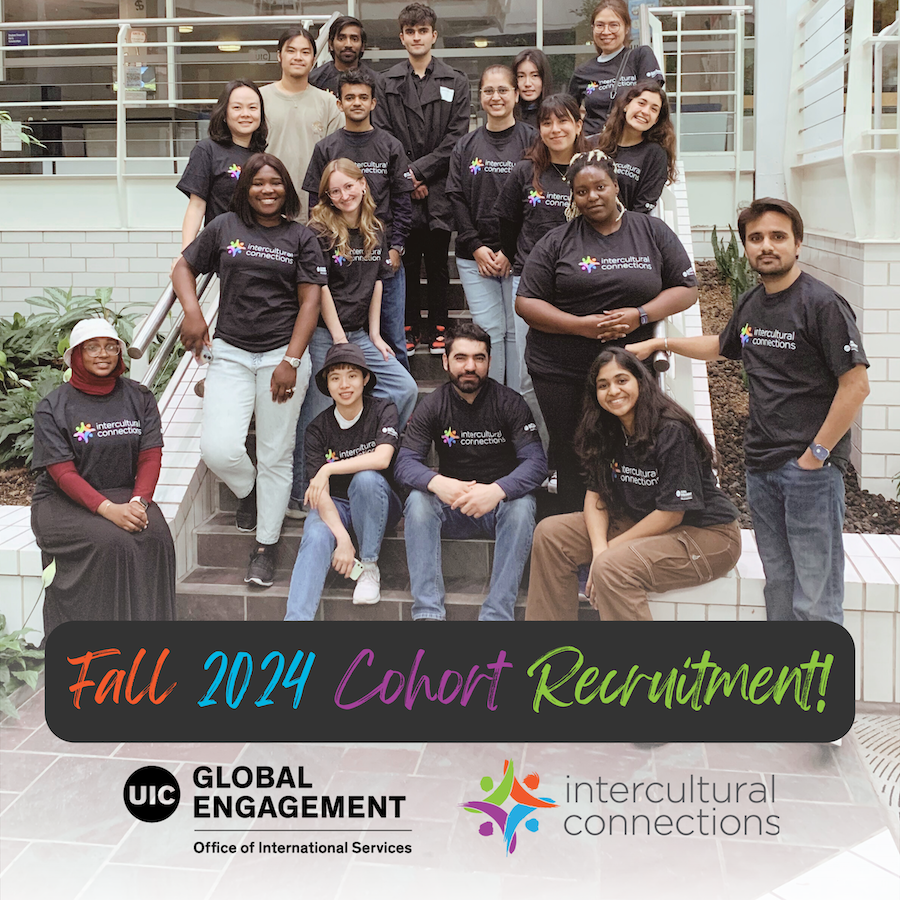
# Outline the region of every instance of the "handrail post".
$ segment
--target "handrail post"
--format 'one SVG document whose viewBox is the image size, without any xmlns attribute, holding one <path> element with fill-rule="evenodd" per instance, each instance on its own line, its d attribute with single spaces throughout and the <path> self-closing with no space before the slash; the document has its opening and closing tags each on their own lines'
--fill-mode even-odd
<svg viewBox="0 0 900 900">
<path fill-rule="evenodd" d="M 683 13 L 681 10 L 675 10 L 674 15 L 676 22 L 676 88 L 677 106 L 676 129 L 676 152 L 680 154 L 683 152 L 682 143 L 682 50 L 681 46 Z"/>
<path fill-rule="evenodd" d="M 125 42 L 130 34 L 131 28 L 130 24 L 121 23 L 117 34 L 117 86 L 116 109 L 116 172 L 117 192 L 120 222 L 118 227 L 123 228 L 128 227 L 128 213 L 125 178 L 126 130 L 125 105 Z"/>
<path fill-rule="evenodd" d="M 733 14 L 735 28 L 734 43 L 735 83 L 734 122 L 733 134 L 735 163 L 734 198 L 733 207 L 736 213 L 740 198 L 740 181 L 742 165 L 744 83 L 744 70 L 743 47 L 744 26 L 743 11 L 738 9 Z"/>
</svg>

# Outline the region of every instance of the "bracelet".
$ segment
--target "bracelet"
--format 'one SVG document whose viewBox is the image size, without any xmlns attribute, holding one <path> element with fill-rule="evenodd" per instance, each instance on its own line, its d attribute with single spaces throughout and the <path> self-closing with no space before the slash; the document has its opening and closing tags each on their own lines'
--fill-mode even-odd
<svg viewBox="0 0 900 900">
<path fill-rule="evenodd" d="M 112 505 L 111 500 L 107 499 L 98 507 L 97 514 L 102 514 L 100 512 L 104 505 L 105 504 L 109 504 L 110 506 Z"/>
</svg>

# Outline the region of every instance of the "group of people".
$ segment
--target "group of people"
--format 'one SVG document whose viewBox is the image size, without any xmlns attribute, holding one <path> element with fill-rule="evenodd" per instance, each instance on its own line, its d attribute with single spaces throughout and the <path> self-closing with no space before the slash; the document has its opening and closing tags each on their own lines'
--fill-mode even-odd
<svg viewBox="0 0 900 900">
<path fill-rule="evenodd" d="M 380 600 L 379 552 L 384 533 L 403 516 L 415 620 L 445 618 L 440 537 L 494 537 L 495 561 L 481 619 L 511 620 L 526 560 L 533 558 L 526 619 L 576 619 L 580 568 L 587 571 L 583 591 L 605 620 L 650 618 L 647 593 L 700 584 L 727 573 L 741 553 L 736 510 L 715 484 L 712 450 L 690 416 L 662 393 L 643 360 L 658 349 L 706 358 L 743 357 L 752 389 L 747 457 L 750 500 L 766 574 L 769 618 L 839 618 L 843 556 L 832 547 L 828 584 L 812 585 L 822 561 L 804 562 L 792 530 L 813 505 L 786 501 L 790 485 L 803 495 L 811 488 L 797 470 L 827 467 L 834 519 L 844 515 L 838 492 L 849 425 L 864 396 L 866 358 L 847 302 L 797 268 L 803 222 L 785 201 L 757 201 L 738 219 L 741 238 L 763 284 L 748 295 L 720 341 L 653 340 L 653 324 L 695 303 L 698 282 L 678 236 L 650 213 L 674 172 L 675 148 L 662 74 L 648 47 L 630 47 L 631 20 L 623 0 L 602 0 L 591 17 L 598 57 L 576 70 L 567 94 L 553 94 L 548 59 L 536 49 L 483 71 L 478 90 L 486 124 L 470 133 L 467 78 L 432 56 L 437 18 L 429 7 L 413 2 L 399 14 L 400 37 L 409 57 L 380 76 L 361 62 L 366 38 L 362 22 L 343 16 L 328 32 L 333 62 L 314 71 L 315 41 L 304 28 L 289 29 L 278 42 L 282 79 L 261 89 L 245 80 L 228 83 L 178 185 L 190 198 L 171 281 L 185 312 L 181 338 L 187 350 L 208 359 L 200 449 L 205 463 L 237 496 L 236 528 L 257 533 L 246 582 L 271 586 L 284 515 L 307 518 L 289 589 L 287 619 L 313 619 L 329 568 L 356 580 L 352 602 L 367 605 Z M 35 464 L 46 468 L 33 516 L 40 547 L 59 560 L 76 549 L 50 536 L 63 508 L 73 517 L 111 519 L 120 530 L 148 541 L 161 438 L 144 393 L 122 378 L 121 343 L 95 322 L 83 344 L 72 338 L 73 379 L 36 414 Z M 84 436 L 90 407 L 119 394 L 131 404 L 113 424 L 128 435 L 130 469 L 95 484 L 103 443 Z M 407 357 L 422 336 L 443 362 L 449 381 L 418 404 Z M 457 267 L 474 322 L 447 331 L 448 246 L 455 229 Z M 753 330 L 773 322 L 794 334 L 811 330 L 801 352 L 781 360 Z M 196 276 L 211 270 L 220 278 L 219 316 L 212 340 L 196 296 Z M 535 526 L 536 494 L 550 468 L 556 473 L 559 514 Z M 172 598 L 148 605 L 120 603 L 110 617 L 165 618 L 172 615 Z M 256 464 L 244 446 L 252 416 L 256 424 Z M 72 597 L 47 589 L 63 619 Z M 121 509 L 105 488 L 134 491 Z M 85 565 L 72 571 L 69 587 L 86 574 Z"/>
</svg>

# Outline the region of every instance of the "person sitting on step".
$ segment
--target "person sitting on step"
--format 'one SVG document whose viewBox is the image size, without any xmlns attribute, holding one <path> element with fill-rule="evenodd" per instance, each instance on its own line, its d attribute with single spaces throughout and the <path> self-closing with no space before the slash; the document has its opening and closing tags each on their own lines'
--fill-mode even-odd
<svg viewBox="0 0 900 900">
<path fill-rule="evenodd" d="M 393 458 L 399 441 L 397 408 L 392 402 L 371 396 L 377 377 L 367 366 L 363 349 L 356 343 L 337 343 L 328 350 L 323 366 L 314 379 L 319 391 L 331 397 L 335 403 L 316 417 L 307 428 L 305 443 L 305 461 L 309 483 L 304 500 L 311 510 L 305 521 L 301 544 L 292 573 L 285 620 L 314 620 L 329 567 L 348 578 L 356 565 L 355 551 L 349 532 L 351 526 L 357 535 L 362 570 L 353 593 L 353 604 L 371 605 L 380 601 L 380 574 L 377 562 L 385 529 L 395 527 L 401 516 L 401 502 L 391 486 Z"/>
<path fill-rule="evenodd" d="M 405 505 L 405 540 L 413 599 L 413 620 L 445 620 L 444 583 L 441 568 L 441 538 L 493 538 L 496 542 L 490 589 L 479 614 L 479 620 L 512 621 L 519 584 L 531 546 L 536 504 L 534 493 L 547 475 L 546 459 L 534 419 L 524 399 L 517 392 L 489 378 L 491 338 L 478 324 L 462 323 L 447 338 L 443 364 L 450 381 L 426 397 L 416 408 L 405 430 L 396 466 L 397 483 L 412 489 Z M 436 447 L 439 463 L 437 474 L 425 464 L 432 444 Z"/>
</svg>

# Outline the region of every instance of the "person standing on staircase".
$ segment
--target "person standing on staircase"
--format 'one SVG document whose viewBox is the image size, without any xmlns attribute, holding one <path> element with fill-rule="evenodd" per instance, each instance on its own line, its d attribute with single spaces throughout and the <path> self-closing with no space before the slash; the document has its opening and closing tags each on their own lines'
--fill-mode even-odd
<svg viewBox="0 0 900 900">
<path fill-rule="evenodd" d="M 328 34 L 328 48 L 333 60 L 313 69 L 309 76 L 309 83 L 322 90 L 330 92 L 336 97 L 340 97 L 340 76 L 351 71 L 364 72 L 373 79 L 374 92 L 380 103 L 383 97 L 382 84 L 382 76 L 362 61 L 367 41 L 367 35 L 363 24 L 359 19 L 349 16 L 340 16 L 330 26 Z"/>
<path fill-rule="evenodd" d="M 473 323 L 462 323 L 449 333 L 443 363 L 450 381 L 426 397 L 413 414 L 404 433 L 395 472 L 398 483 L 411 490 L 405 505 L 404 533 L 413 601 L 413 620 L 445 620 L 444 583 L 441 568 L 441 538 L 488 538 L 496 541 L 490 588 L 479 615 L 481 621 L 513 621 L 517 593 L 532 541 L 536 504 L 534 492 L 547 475 L 546 459 L 530 409 L 519 394 L 489 378 L 491 339 L 485 330 Z M 438 475 L 425 463 L 433 445 L 436 449 L 439 462 Z"/>
<path fill-rule="evenodd" d="M 433 9 L 421 3 L 410 3 L 399 14 L 400 38 L 409 58 L 384 73 L 385 105 L 379 120 L 401 143 L 412 162 L 413 190 L 413 222 L 405 247 L 404 265 L 406 272 L 406 320 L 408 352 L 412 353 L 420 338 L 430 345 L 433 353 L 443 354 L 444 334 L 448 320 L 448 297 L 449 283 L 448 253 L 453 223 L 452 210 L 445 189 L 451 152 L 455 144 L 469 130 L 470 110 L 469 82 L 465 75 L 432 56 L 432 49 L 439 35 L 435 28 L 437 17 Z M 421 265 L 424 260 L 427 279 L 426 303 L 427 319 L 422 321 Z"/>
<path fill-rule="evenodd" d="M 374 398 L 372 394 L 377 376 L 368 368 L 362 348 L 352 342 L 332 345 L 313 381 L 317 390 L 335 401 L 312 421 L 305 436 L 306 475 L 309 485 L 304 500 L 311 510 L 304 524 L 302 540 L 292 574 L 285 620 L 314 620 L 329 567 L 347 578 L 354 578 L 355 551 L 349 532 L 352 528 L 357 537 L 361 564 L 352 598 L 354 605 L 370 605 L 380 602 L 379 552 L 386 528 L 393 528 L 401 517 L 402 505 L 392 486 L 393 459 L 399 442 L 397 409 L 389 400 Z"/>
</svg>

